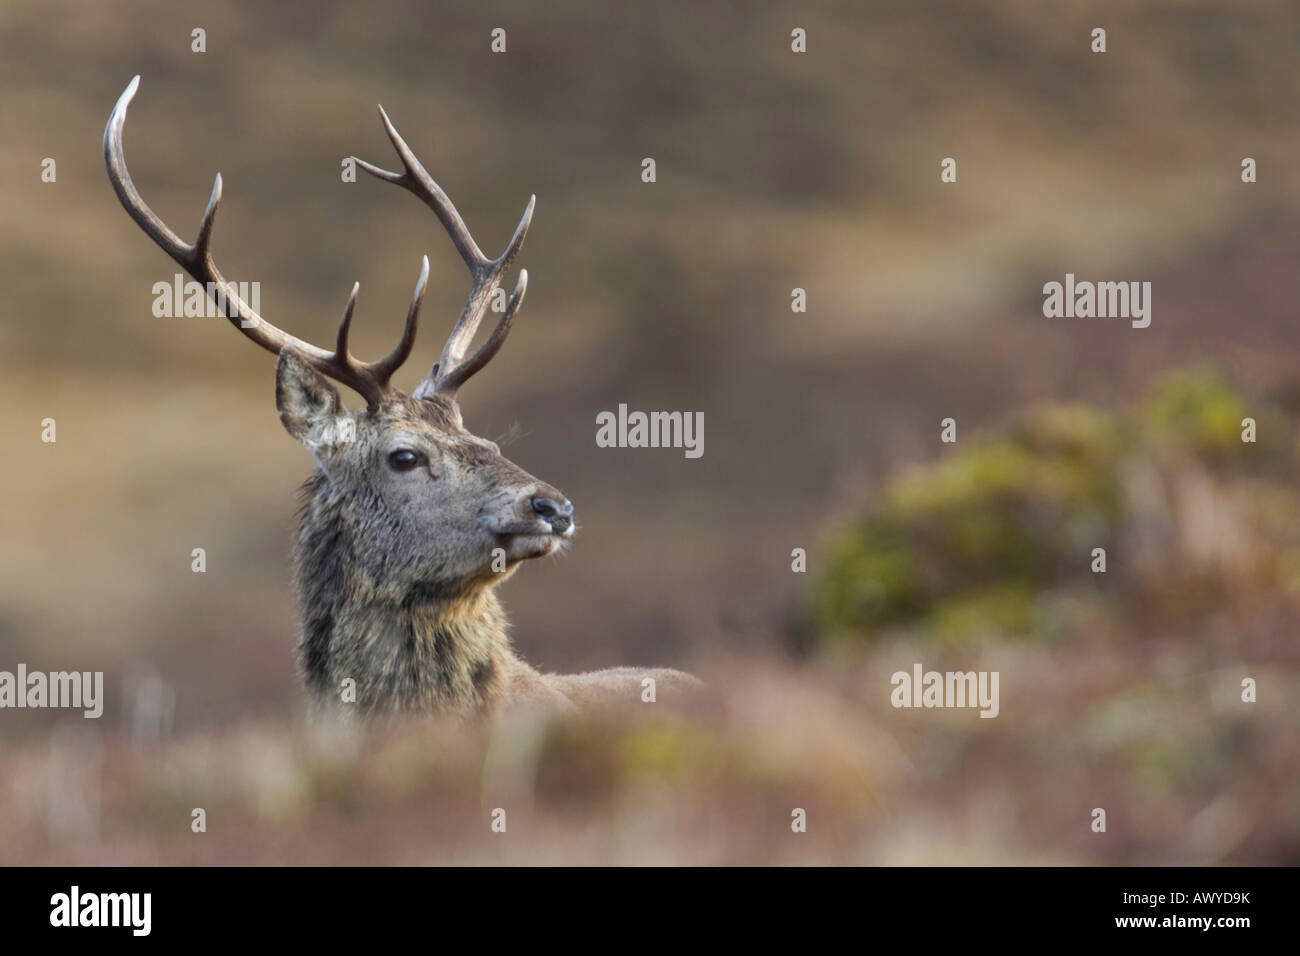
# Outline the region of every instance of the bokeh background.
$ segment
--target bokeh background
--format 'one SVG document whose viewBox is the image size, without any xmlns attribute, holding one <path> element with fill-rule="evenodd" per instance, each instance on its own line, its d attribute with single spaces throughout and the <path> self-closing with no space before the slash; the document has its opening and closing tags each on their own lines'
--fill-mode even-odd
<svg viewBox="0 0 1300 956">
<path fill-rule="evenodd" d="M 53 711 L 0 711 L 0 863 L 582 862 L 599 863 L 1293 863 L 1300 859 L 1298 384 L 1300 188 L 1296 100 L 1300 21 L 1286 0 L 1121 4 L 990 2 L 771 4 L 9 2 L 0 7 L 1 534 L 0 669 L 104 670 L 109 699 L 100 722 Z M 262 283 L 262 315 L 299 337 L 328 344 L 352 281 L 362 284 L 352 348 L 373 358 L 394 342 L 422 253 L 433 268 L 416 353 L 398 383 L 411 388 L 434 359 L 468 286 L 463 267 L 433 216 L 408 194 L 370 179 L 341 183 L 342 157 L 396 164 L 374 109 L 380 101 L 492 255 L 502 248 L 531 192 L 539 202 L 523 257 L 530 293 L 507 347 L 461 396 L 468 425 L 576 501 L 581 532 L 570 554 L 523 569 L 502 592 L 522 655 L 548 671 L 630 664 L 688 667 L 711 687 L 695 710 L 578 725 L 491 730 L 419 724 L 338 735 L 304 725 L 294 667 L 296 616 L 287 565 L 297 489 L 311 462 L 276 421 L 272 359 L 218 319 L 153 318 L 151 285 L 177 271 L 126 216 L 107 183 L 99 144 L 110 109 L 134 73 L 143 77 L 125 132 L 129 166 L 146 200 L 181 235 L 192 237 L 217 170 L 226 184 L 213 250 L 228 277 Z M 892 709 L 888 675 L 912 666 L 1001 672 L 1001 715 Z M 1041 286 L 1065 275 L 1153 282 L 1153 323 L 1141 331 L 1120 320 L 1043 318 Z M 705 454 L 596 448 L 595 414 L 619 406 L 705 412 Z M 489 833 L 489 810 L 509 810 L 508 835 Z M 1261 423 L 1257 445 L 1238 441 L 1245 415 Z M 957 445 L 939 443 L 942 418 L 958 420 Z M 1105 576 L 1087 570 L 1096 546 L 1109 550 Z M 942 158 L 957 158 L 958 183 L 939 182 Z M 1240 702 L 1241 678 L 1258 680 L 1259 702 Z M 807 29 L 808 53 L 790 52 L 792 28 Z M 791 833 L 792 808 L 808 810 L 808 833 Z M 791 288 L 807 289 L 808 312 L 791 313 Z M 191 808 L 207 809 L 208 832 L 191 833 Z M 1240 182 L 1244 156 L 1258 161 L 1259 182 Z M 57 444 L 39 441 L 43 418 L 57 419 Z M 1090 832 L 1094 807 L 1107 809 L 1108 833 Z M 1089 52 L 1096 26 L 1107 29 L 1108 53 Z M 507 30 L 507 53 L 489 52 L 494 27 Z M 656 159 L 658 182 L 641 182 L 642 158 Z M 207 549 L 207 573 L 190 571 L 194 547 Z M 207 53 L 190 52 L 193 28 L 206 29 Z M 57 160 L 57 183 L 40 181 L 43 158 Z M 807 549 L 808 573 L 791 572 L 795 547 Z"/>
</svg>

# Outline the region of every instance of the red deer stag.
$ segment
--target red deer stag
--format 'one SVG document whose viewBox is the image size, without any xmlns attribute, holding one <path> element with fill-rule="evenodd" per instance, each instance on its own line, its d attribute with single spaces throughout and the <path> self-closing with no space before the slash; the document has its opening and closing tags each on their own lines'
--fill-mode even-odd
<svg viewBox="0 0 1300 956">
<path fill-rule="evenodd" d="M 367 173 L 411 192 L 433 210 L 471 273 L 471 291 L 436 364 L 409 397 L 389 384 L 412 351 L 429 266 L 425 257 L 398 346 L 377 362 L 361 362 L 348 351 L 348 337 L 359 285 L 353 285 L 332 352 L 307 343 L 262 320 L 223 278 L 210 253 L 213 223 L 223 190 L 219 173 L 193 243 L 184 242 L 144 203 L 127 170 L 122 139 L 127 110 L 138 88 L 138 75 L 120 97 L 105 129 L 104 154 L 111 185 L 130 216 L 149 237 L 206 289 L 222 314 L 250 340 L 276 355 L 276 403 L 284 428 L 314 454 L 316 470 L 306 483 L 294 563 L 300 602 L 299 666 L 315 705 L 341 705 L 353 691 L 355 707 L 366 713 L 405 711 L 464 715 L 491 712 L 514 702 L 570 711 L 615 702 L 640 703 L 646 679 L 654 680 L 656 693 L 681 691 L 699 682 L 676 670 L 619 668 L 577 675 L 542 674 L 514 654 L 496 589 L 525 559 L 546 556 L 565 546 L 575 531 L 572 505 L 563 494 L 506 459 L 495 444 L 466 431 L 456 396 L 461 386 L 499 352 L 524 297 L 528 274 L 523 269 L 497 326 L 473 354 L 467 354 L 491 296 L 519 253 L 534 211 L 533 196 L 503 254 L 492 260 L 482 253 L 450 199 L 431 178 L 380 107 L 380 116 L 404 169 L 399 174 L 356 160 Z M 346 411 L 330 378 L 358 392 L 366 402 L 365 410 Z"/>
</svg>

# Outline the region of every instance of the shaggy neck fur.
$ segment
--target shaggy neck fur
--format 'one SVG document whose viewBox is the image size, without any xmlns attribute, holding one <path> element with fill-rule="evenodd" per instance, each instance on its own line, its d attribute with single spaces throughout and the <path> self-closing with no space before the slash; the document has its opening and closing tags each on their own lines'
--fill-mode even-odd
<svg viewBox="0 0 1300 956">
<path fill-rule="evenodd" d="M 435 581 L 385 580 L 383 567 L 367 567 L 361 558 L 368 550 L 355 539 L 356 527 L 348 502 L 331 494 L 326 478 L 318 472 L 304 486 L 295 566 L 301 610 L 300 666 L 306 683 L 320 704 L 345 702 L 346 679 L 355 681 L 355 706 L 364 712 L 414 711 L 468 714 L 489 709 L 504 694 L 515 659 L 507 635 L 507 620 L 493 590 L 481 584 L 455 590 Z"/>
</svg>

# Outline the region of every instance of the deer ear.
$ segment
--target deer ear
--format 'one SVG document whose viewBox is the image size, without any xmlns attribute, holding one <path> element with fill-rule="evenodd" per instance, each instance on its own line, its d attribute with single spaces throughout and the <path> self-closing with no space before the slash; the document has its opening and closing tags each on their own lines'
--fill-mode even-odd
<svg viewBox="0 0 1300 956">
<path fill-rule="evenodd" d="M 341 408 L 338 392 L 328 380 L 308 364 L 290 347 L 286 346 L 279 354 L 276 370 L 276 404 L 282 422 L 288 433 L 313 451 L 323 445 L 333 444 L 337 437 Z"/>
</svg>

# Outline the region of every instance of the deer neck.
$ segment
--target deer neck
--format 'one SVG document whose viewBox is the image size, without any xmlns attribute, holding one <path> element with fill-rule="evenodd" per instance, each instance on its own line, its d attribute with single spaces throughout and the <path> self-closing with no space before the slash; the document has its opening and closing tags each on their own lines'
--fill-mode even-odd
<svg viewBox="0 0 1300 956">
<path fill-rule="evenodd" d="M 466 589 L 449 589 L 434 582 L 389 582 L 378 578 L 357 560 L 359 550 L 348 536 L 346 515 L 317 497 L 304 510 L 295 563 L 301 604 L 300 666 L 305 680 L 318 699 L 355 706 L 365 712 L 413 711 L 469 714 L 490 708 L 505 692 L 515 659 L 507 633 L 508 621 L 493 588 L 481 585 Z"/>
</svg>

